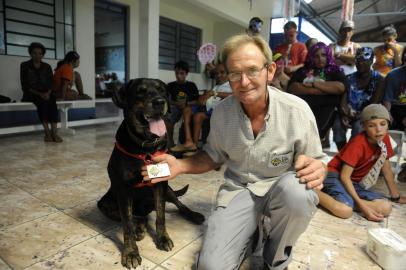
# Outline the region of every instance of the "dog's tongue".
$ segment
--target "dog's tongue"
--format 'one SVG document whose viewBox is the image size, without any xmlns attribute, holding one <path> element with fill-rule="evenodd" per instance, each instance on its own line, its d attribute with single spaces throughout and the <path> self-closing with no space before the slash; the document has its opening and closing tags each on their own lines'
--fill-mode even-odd
<svg viewBox="0 0 406 270">
<path fill-rule="evenodd" d="M 160 120 L 150 120 L 149 122 L 149 126 L 150 132 L 160 137 L 161 137 L 166 134 L 166 127 L 164 122 L 161 118 Z"/>
</svg>

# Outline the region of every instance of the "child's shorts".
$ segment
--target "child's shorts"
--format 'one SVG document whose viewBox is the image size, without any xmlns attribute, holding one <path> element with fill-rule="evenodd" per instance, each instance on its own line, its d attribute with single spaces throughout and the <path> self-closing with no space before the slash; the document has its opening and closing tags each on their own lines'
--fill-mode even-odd
<svg viewBox="0 0 406 270">
<path fill-rule="evenodd" d="M 206 110 L 205 106 L 197 105 L 191 105 L 191 107 L 193 114 L 195 114 L 199 112 L 205 112 Z"/>
<path fill-rule="evenodd" d="M 339 173 L 333 172 L 329 172 L 324 182 L 323 181 L 324 186 L 322 191 L 331 196 L 336 200 L 345 204 L 354 209 L 354 201 L 352 197 L 348 193 L 341 181 Z M 355 189 L 359 197 L 364 200 L 371 201 L 378 199 L 383 199 L 383 196 L 375 192 L 368 190 L 364 188 L 358 183 L 352 182 Z"/>
</svg>

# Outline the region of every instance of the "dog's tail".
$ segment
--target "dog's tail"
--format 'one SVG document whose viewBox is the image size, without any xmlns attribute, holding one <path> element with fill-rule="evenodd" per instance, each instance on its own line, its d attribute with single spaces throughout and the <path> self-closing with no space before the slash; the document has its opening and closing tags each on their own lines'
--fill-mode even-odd
<svg viewBox="0 0 406 270">
<path fill-rule="evenodd" d="M 174 193 L 176 197 L 180 197 L 184 195 L 187 192 L 189 185 L 184 186 L 182 189 L 177 190 L 173 190 L 170 186 L 169 188 L 168 186 L 168 188 L 172 189 L 172 190 Z"/>
</svg>

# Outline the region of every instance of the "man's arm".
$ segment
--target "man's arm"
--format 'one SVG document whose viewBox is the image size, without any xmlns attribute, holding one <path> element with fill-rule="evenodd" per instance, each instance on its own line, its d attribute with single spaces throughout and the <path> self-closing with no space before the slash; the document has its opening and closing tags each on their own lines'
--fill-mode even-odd
<svg viewBox="0 0 406 270">
<path fill-rule="evenodd" d="M 313 86 L 317 89 L 321 91 L 325 94 L 337 94 L 337 95 L 341 94 L 345 92 L 345 86 L 342 82 L 338 81 L 315 81 L 313 84 Z"/>
<path fill-rule="evenodd" d="M 176 159 L 173 155 L 166 154 L 159 156 L 153 159 L 154 162 L 159 163 L 168 163 L 171 176 L 165 177 L 150 179 L 146 170 L 146 166 L 142 166 L 142 175 L 144 176 L 144 180 L 147 181 L 151 180 L 151 184 L 152 183 L 157 183 L 163 181 L 167 181 L 172 179 L 181 174 L 201 174 L 216 168 L 222 164 L 215 163 L 208 154 L 204 150 L 191 157 L 184 159 Z"/>
<path fill-rule="evenodd" d="M 285 72 L 289 74 L 293 73 L 305 65 L 303 64 L 297 64 L 299 65 L 289 66 L 285 66 L 284 71 Z"/>
<path fill-rule="evenodd" d="M 288 93 L 290 93 L 296 95 L 320 95 L 325 94 L 321 91 L 314 87 L 312 87 L 312 84 L 306 84 L 298 82 L 293 82 L 288 85 Z"/>
<path fill-rule="evenodd" d="M 382 102 L 385 92 L 385 88 L 384 90 L 385 85 L 385 81 L 383 77 L 379 75 L 379 77 L 376 90 L 373 94 L 372 98 L 371 99 L 371 103 L 376 103 L 378 104 Z"/>
</svg>

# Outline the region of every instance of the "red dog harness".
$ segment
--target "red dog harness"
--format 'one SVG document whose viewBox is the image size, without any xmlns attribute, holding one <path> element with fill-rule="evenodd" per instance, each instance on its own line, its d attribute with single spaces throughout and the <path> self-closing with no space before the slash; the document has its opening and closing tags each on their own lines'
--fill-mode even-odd
<svg viewBox="0 0 406 270">
<path fill-rule="evenodd" d="M 115 144 L 115 146 L 119 151 L 128 156 L 144 161 L 144 164 L 148 165 L 153 163 L 152 159 L 158 156 L 165 154 L 168 151 L 164 150 L 157 151 L 151 154 L 135 154 L 127 152 L 117 141 Z M 141 188 L 147 186 L 152 187 L 154 184 L 149 181 L 143 181 L 143 182 L 135 184 L 134 188 Z"/>
</svg>

